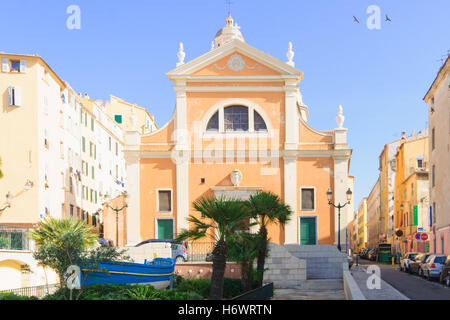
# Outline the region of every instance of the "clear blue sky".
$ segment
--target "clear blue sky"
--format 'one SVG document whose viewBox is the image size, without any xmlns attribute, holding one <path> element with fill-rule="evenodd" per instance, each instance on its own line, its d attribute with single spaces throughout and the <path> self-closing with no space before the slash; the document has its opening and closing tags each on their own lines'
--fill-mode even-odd
<svg viewBox="0 0 450 320">
<path fill-rule="evenodd" d="M 369 193 L 378 176 L 378 157 L 385 143 L 399 138 L 403 130 L 409 133 L 425 128 L 427 119 L 427 109 L 423 99 L 441 64 L 438 60 L 450 49 L 450 1 L 446 0 L 308 0 L 233 0 L 232 15 L 240 26 L 247 43 L 285 62 L 288 42 L 293 41 L 296 67 L 304 72 L 305 77 L 300 86 L 310 113 L 309 123 L 320 131 L 336 128 L 335 119 L 338 105 L 342 103 L 346 120 L 344 126 L 349 128 L 349 144 L 353 151 L 350 173 L 355 176 L 355 207 L 361 199 Z M 40 54 L 55 71 L 77 91 L 89 93 L 92 98 L 105 100 L 112 94 L 145 107 L 155 116 L 158 125 L 162 127 L 169 119 L 175 106 L 175 97 L 171 82 L 164 74 L 175 67 L 179 41 L 184 42 L 187 62 L 209 50 L 215 33 L 224 26 L 227 11 L 226 0 L 165 1 L 109 0 L 44 0 L 3 1 L 0 13 L 0 51 L 11 53 Z M 380 6 L 382 17 L 387 13 L 392 21 L 382 21 L 381 30 L 370 30 L 366 27 L 367 7 L 373 4 Z M 81 7 L 81 30 L 66 29 L 67 8 L 71 3 Z M 360 24 L 353 22 L 353 14 L 359 18 Z"/>
</svg>

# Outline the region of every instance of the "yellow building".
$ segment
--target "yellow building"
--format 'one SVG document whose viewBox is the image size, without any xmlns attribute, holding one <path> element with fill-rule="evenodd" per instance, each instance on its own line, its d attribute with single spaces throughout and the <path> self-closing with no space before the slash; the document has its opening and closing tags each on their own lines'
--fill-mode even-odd
<svg viewBox="0 0 450 320">
<path fill-rule="evenodd" d="M 146 109 L 142 107 L 127 102 L 115 96 L 111 95 L 109 101 L 106 101 L 105 105 L 106 111 L 109 116 L 116 121 L 123 130 L 127 130 L 133 127 L 137 128 L 141 134 L 147 134 L 153 131 L 157 130 L 157 126 L 154 120 L 154 117 L 150 115 Z M 134 116 L 136 120 L 136 124 L 132 123 L 132 116 Z"/>
<path fill-rule="evenodd" d="M 358 206 L 357 217 L 357 245 L 358 251 L 360 251 L 364 248 L 366 248 L 367 242 L 367 198 L 363 198 Z"/>
<path fill-rule="evenodd" d="M 429 240 L 431 235 L 430 230 L 431 221 L 428 213 L 429 201 L 428 162 L 429 164 L 428 151 L 428 136 L 426 135 L 419 138 L 411 139 L 411 137 L 401 139 L 396 158 L 395 202 L 395 229 L 402 232 L 402 237 L 395 237 L 394 246 L 397 250 L 403 253 L 412 251 L 429 252 L 430 246 Z M 427 241 L 416 240 L 414 236 L 418 233 L 427 233 Z M 426 134 L 427 130 L 422 132 Z"/>
</svg>

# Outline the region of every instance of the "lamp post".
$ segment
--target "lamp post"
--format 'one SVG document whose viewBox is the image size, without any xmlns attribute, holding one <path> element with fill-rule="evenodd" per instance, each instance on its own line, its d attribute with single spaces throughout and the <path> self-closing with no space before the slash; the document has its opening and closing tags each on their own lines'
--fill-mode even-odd
<svg viewBox="0 0 450 320">
<path fill-rule="evenodd" d="M 336 205 L 332 202 L 333 194 L 332 190 L 330 189 L 329 188 L 327 192 L 328 204 L 338 209 L 338 243 L 337 248 L 340 252 L 341 250 L 340 237 L 340 210 L 343 208 L 348 204 L 350 204 L 352 196 L 352 192 L 349 188 L 346 193 L 347 197 L 347 201 L 346 203 L 342 205 L 339 203 Z"/>
<path fill-rule="evenodd" d="M 128 202 L 127 198 L 128 196 L 126 191 L 125 191 L 121 194 L 123 195 L 125 200 L 125 204 L 123 207 L 119 208 L 116 206 L 115 208 L 106 203 L 106 207 L 107 207 L 115 211 L 116 215 L 116 247 L 119 247 L 119 242 L 118 237 L 119 239 L 118 232 L 119 234 L 118 227 L 118 213 L 127 207 L 128 207 Z M 108 198 L 108 195 L 105 195 L 105 198 Z"/>
</svg>

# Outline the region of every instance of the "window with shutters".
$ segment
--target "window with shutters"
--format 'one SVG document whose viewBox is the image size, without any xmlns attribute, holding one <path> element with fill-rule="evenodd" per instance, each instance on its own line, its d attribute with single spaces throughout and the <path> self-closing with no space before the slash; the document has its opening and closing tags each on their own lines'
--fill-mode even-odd
<svg viewBox="0 0 450 320">
<path fill-rule="evenodd" d="M 302 188 L 301 191 L 301 210 L 304 211 L 314 211 L 315 209 L 315 189 L 313 188 Z"/>
<path fill-rule="evenodd" d="M 158 212 L 167 213 L 172 211 L 172 191 L 170 190 L 158 190 Z"/>
<path fill-rule="evenodd" d="M 21 87 L 16 86 L 12 86 L 8 88 L 8 100 L 9 106 L 21 106 L 22 104 L 22 100 Z"/>
</svg>

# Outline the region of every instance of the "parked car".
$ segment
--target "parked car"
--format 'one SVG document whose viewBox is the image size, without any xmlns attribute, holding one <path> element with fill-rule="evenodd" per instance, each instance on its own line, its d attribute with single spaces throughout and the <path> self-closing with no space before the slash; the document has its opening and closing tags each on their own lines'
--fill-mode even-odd
<svg viewBox="0 0 450 320">
<path fill-rule="evenodd" d="M 175 258 L 177 263 L 184 262 L 188 261 L 189 254 L 188 251 L 188 247 L 187 242 L 183 241 L 179 243 L 175 243 L 175 240 L 169 239 L 148 239 L 136 245 L 136 247 L 138 247 L 144 245 L 148 243 L 170 243 L 172 252 L 172 257 L 174 260 Z"/>
<path fill-rule="evenodd" d="M 450 255 L 448 256 L 447 256 L 442 268 L 439 280 L 440 280 L 440 283 L 445 283 L 449 288 L 450 286 Z"/>
<path fill-rule="evenodd" d="M 409 252 L 404 254 L 400 261 L 400 271 L 410 272 L 409 271 L 409 266 L 410 262 L 419 254 L 416 252 Z"/>
<path fill-rule="evenodd" d="M 409 272 L 414 274 L 418 274 L 419 276 L 423 276 L 422 264 L 425 263 L 425 262 L 431 254 L 418 254 L 410 263 Z"/>
<path fill-rule="evenodd" d="M 430 255 L 424 264 L 422 265 L 423 275 L 425 277 L 429 280 L 431 280 L 434 278 L 439 278 L 442 270 L 442 268 L 446 260 L 446 256 L 444 255 Z"/>
<path fill-rule="evenodd" d="M 368 248 L 364 248 L 360 251 L 359 256 L 363 259 L 368 259 L 368 254 L 369 250 Z"/>
<path fill-rule="evenodd" d="M 368 259 L 371 261 L 376 261 L 377 257 L 377 253 L 376 248 L 371 249 L 368 253 Z"/>
</svg>

